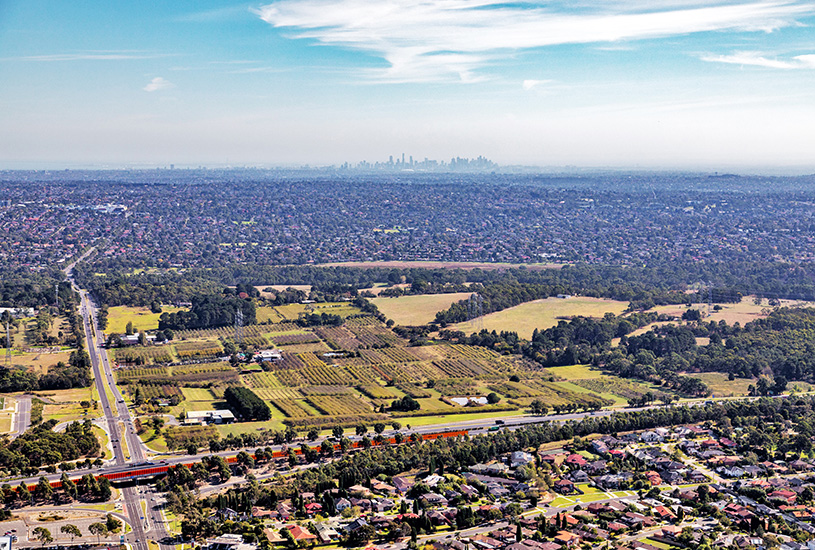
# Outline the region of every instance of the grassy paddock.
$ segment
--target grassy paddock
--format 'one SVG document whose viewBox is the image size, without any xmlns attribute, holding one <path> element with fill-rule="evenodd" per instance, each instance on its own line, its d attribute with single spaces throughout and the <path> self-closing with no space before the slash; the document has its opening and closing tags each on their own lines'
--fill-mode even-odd
<svg viewBox="0 0 815 550">
<path fill-rule="evenodd" d="M 555 382 L 556 385 L 564 389 L 572 392 L 586 394 L 595 396 L 599 395 L 600 397 L 614 401 L 615 405 L 627 405 L 627 400 L 615 394 L 607 392 L 595 392 L 568 381 L 563 381 L 561 382 Z"/>
<path fill-rule="evenodd" d="M 22 366 L 30 369 L 37 368 L 39 373 L 46 373 L 48 367 L 55 365 L 60 362 L 68 363 L 69 358 L 71 351 L 62 351 L 55 353 L 32 353 L 16 354 L 12 355 L 12 364 L 16 366 Z"/>
<path fill-rule="evenodd" d="M 215 427 L 222 437 L 232 434 L 236 435 L 244 433 L 256 433 L 261 430 L 277 430 L 284 431 L 287 427 L 282 423 L 283 415 L 268 421 L 244 422 L 218 425 Z"/>
<path fill-rule="evenodd" d="M 186 400 L 191 401 L 211 401 L 215 398 L 211 391 L 207 388 L 202 388 L 182 387 L 181 390 Z"/>
<path fill-rule="evenodd" d="M 687 376 L 701 379 L 711 390 L 715 397 L 747 396 L 749 385 L 755 385 L 756 379 L 735 378 L 734 380 L 728 380 L 728 375 L 723 373 L 686 373 Z M 788 388 L 791 388 L 793 383 L 789 383 Z"/>
<path fill-rule="evenodd" d="M 55 419 L 60 422 L 64 422 L 84 419 L 86 416 L 82 414 L 87 410 L 93 416 L 93 409 L 85 409 L 79 405 L 81 401 L 91 401 L 92 394 L 90 386 L 87 388 L 75 388 L 67 390 L 56 390 L 45 392 L 38 392 L 39 396 L 46 398 L 54 403 L 46 403 L 43 412 L 43 420 Z"/>
<path fill-rule="evenodd" d="M 256 317 L 257 323 L 278 323 L 284 320 L 283 316 L 278 313 L 273 307 L 269 306 L 264 306 L 256 308 Z"/>
<path fill-rule="evenodd" d="M 483 316 L 483 327 L 488 330 L 517 332 L 522 338 L 530 339 L 535 328 L 544 329 L 557 325 L 561 318 L 576 316 L 581 316 L 601 318 L 607 311 L 619 316 L 627 307 L 629 303 L 618 301 L 587 297 L 573 297 L 568 299 L 550 298 L 529 302 L 498 312 Z M 470 322 L 454 324 L 451 328 L 469 333 L 476 331 L 475 323 Z"/>
<path fill-rule="evenodd" d="M 762 300 L 760 304 L 755 304 L 755 296 L 746 296 L 737 304 L 728 303 L 716 304 L 722 308 L 718 311 L 713 311 L 711 317 L 705 317 L 705 320 L 718 322 L 722 320 L 731 325 L 738 321 L 741 325 L 754 320 L 766 317 L 774 308 L 769 306 L 767 299 Z M 668 305 L 655 307 L 652 311 L 663 313 L 680 317 L 688 308 L 684 305 Z M 780 300 L 780 307 L 815 307 L 815 302 L 811 302 L 796 300 Z M 700 309 L 705 315 L 707 312 L 707 304 L 693 304 L 691 308 Z"/>
<path fill-rule="evenodd" d="M 396 324 L 408 326 L 422 325 L 433 321 L 437 312 L 447 309 L 454 303 L 469 297 L 470 293 L 462 293 L 404 296 L 394 298 L 380 297 L 371 300 L 386 317 L 393 319 Z"/>
<path fill-rule="evenodd" d="M 603 374 L 601 370 L 594 368 L 589 365 L 569 365 L 571 366 L 551 367 L 545 369 L 557 377 L 567 380 L 600 378 Z"/>
<path fill-rule="evenodd" d="M 114 333 L 124 333 L 126 329 L 127 323 L 132 321 L 135 328 L 139 330 L 153 330 L 158 329 L 159 318 L 162 313 L 152 313 L 149 308 L 145 307 L 118 306 L 109 308 L 108 323 L 105 332 L 109 334 Z M 169 306 L 162 306 L 162 312 L 170 313 L 179 311 L 181 308 Z"/>
</svg>

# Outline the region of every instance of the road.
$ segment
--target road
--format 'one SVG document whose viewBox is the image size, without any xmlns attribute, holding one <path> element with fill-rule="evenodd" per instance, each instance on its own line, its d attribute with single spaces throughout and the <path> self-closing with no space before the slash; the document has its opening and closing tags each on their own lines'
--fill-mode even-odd
<svg viewBox="0 0 815 550">
<path fill-rule="evenodd" d="M 127 468 L 128 464 L 143 462 L 145 456 L 142 442 L 135 432 L 130 412 L 115 383 L 111 367 L 103 347 L 104 341 L 102 332 L 97 330 L 98 325 L 95 305 L 86 291 L 78 286 L 73 277 L 73 269 L 76 264 L 94 251 L 92 247 L 76 261 L 67 266 L 64 271 L 73 288 L 80 295 L 80 313 L 82 314 L 87 347 L 91 362 L 96 388 L 107 425 L 116 466 Z M 155 498 L 144 492 L 142 487 L 124 486 L 122 490 L 125 511 L 133 531 L 123 537 L 136 550 L 148 550 L 146 531 L 150 530 L 150 540 L 160 542 L 167 536 L 159 509 L 150 504 Z M 120 437 L 124 437 L 130 454 L 129 458 L 125 456 Z M 147 514 L 142 509 L 142 499 L 146 502 Z M 120 421 L 124 427 L 123 434 L 119 428 Z M 109 395 L 113 397 L 112 404 Z"/>
<path fill-rule="evenodd" d="M 14 439 L 26 431 L 31 422 L 31 411 L 32 397 L 28 395 L 23 395 L 14 398 L 16 401 L 16 409 L 14 416 L 13 431 L 9 434 L 11 439 Z"/>
</svg>

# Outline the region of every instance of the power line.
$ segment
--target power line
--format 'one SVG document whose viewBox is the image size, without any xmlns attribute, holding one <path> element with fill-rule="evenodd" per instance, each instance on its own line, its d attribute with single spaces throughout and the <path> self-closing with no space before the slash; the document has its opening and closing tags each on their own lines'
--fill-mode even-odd
<svg viewBox="0 0 815 550">
<path fill-rule="evenodd" d="M 242 344 L 243 336 L 243 315 L 242 311 L 239 307 L 236 311 L 235 320 L 235 340 L 238 345 Z"/>
<path fill-rule="evenodd" d="M 471 294 L 467 305 L 468 321 L 473 324 L 473 328 L 476 332 L 480 332 L 483 328 L 483 298 L 477 293 Z"/>
<path fill-rule="evenodd" d="M 5 364 L 10 367 L 11 364 L 11 343 L 9 323 L 9 319 L 10 315 L 6 320 L 6 344 L 7 342 L 6 351 Z"/>
</svg>

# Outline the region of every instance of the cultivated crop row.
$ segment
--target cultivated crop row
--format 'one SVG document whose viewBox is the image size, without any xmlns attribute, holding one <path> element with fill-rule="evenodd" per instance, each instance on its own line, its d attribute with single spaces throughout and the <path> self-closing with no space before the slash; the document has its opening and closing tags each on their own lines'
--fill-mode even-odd
<svg viewBox="0 0 815 550">
<path fill-rule="evenodd" d="M 135 395 L 136 389 L 138 387 L 140 395 L 143 399 L 148 400 L 155 398 L 168 398 L 174 395 L 180 396 L 183 400 L 184 397 L 177 384 L 149 384 L 141 383 L 137 385 L 129 385 L 129 391 L 131 395 Z"/>
<path fill-rule="evenodd" d="M 276 346 L 281 346 L 297 344 L 306 344 L 319 342 L 320 340 L 314 333 L 294 333 L 292 334 L 284 334 L 272 336 L 272 339 Z"/>
<path fill-rule="evenodd" d="M 305 352 L 303 353 L 299 353 L 298 356 L 308 367 L 325 367 L 326 365 L 323 361 L 316 356 L 313 352 Z"/>
<path fill-rule="evenodd" d="M 165 347 L 130 347 L 128 348 L 120 348 L 115 351 L 116 362 L 120 364 L 135 365 L 144 365 L 154 363 L 169 363 L 173 361 L 173 357 L 170 350 Z"/>
<path fill-rule="evenodd" d="M 296 324 L 292 322 L 283 322 L 265 326 L 265 332 L 270 333 L 274 336 L 275 334 L 279 333 L 296 332 L 302 329 Z"/>
<path fill-rule="evenodd" d="M 335 349 L 354 350 L 358 349 L 361 343 L 350 331 L 343 327 L 319 327 L 314 330 L 331 348 Z"/>
<path fill-rule="evenodd" d="M 319 395 L 343 395 L 352 393 L 350 387 L 342 385 L 321 385 L 317 386 L 308 386 L 300 388 L 299 390 L 304 396 Z"/>
<path fill-rule="evenodd" d="M 360 385 L 356 388 L 363 394 L 372 399 L 393 399 L 397 396 L 387 388 L 376 384 L 369 384 L 367 385 Z"/>
<path fill-rule="evenodd" d="M 253 388 L 278 388 L 282 387 L 279 380 L 273 373 L 267 372 L 260 373 L 254 373 L 246 376 L 245 379 Z"/>
<path fill-rule="evenodd" d="M 303 396 L 295 388 L 254 388 L 253 391 L 261 398 L 270 400 L 279 399 L 298 399 Z"/>
<path fill-rule="evenodd" d="M 312 415 L 312 413 L 306 409 L 296 401 L 293 399 L 273 399 L 272 401 L 273 405 L 282 411 L 288 418 L 304 418 Z"/>
<path fill-rule="evenodd" d="M 350 396 L 310 396 L 307 401 L 324 414 L 334 416 L 364 414 L 372 412 L 371 406 L 364 400 Z"/>
<path fill-rule="evenodd" d="M 203 342 L 185 342 L 174 345 L 176 353 L 180 359 L 214 357 L 223 354 L 223 349 L 219 343 L 215 341 L 207 341 Z"/>
<path fill-rule="evenodd" d="M 116 371 L 117 380 L 122 381 L 133 379 L 136 380 L 142 380 L 154 378 L 163 378 L 169 376 L 169 369 L 166 367 L 154 367 L 152 368 L 121 368 Z"/>
<path fill-rule="evenodd" d="M 409 396 L 416 399 L 421 398 L 428 398 L 432 396 L 430 392 L 423 388 L 414 384 L 406 383 L 395 384 L 397 388 L 404 393 Z"/>
<path fill-rule="evenodd" d="M 173 376 L 206 373 L 225 372 L 229 372 L 233 371 L 232 367 L 226 362 L 216 362 L 212 363 L 203 363 L 188 365 L 171 366 L 171 372 Z"/>
<path fill-rule="evenodd" d="M 344 365 L 344 369 L 351 375 L 351 377 L 357 381 L 371 383 L 375 382 L 377 375 L 374 375 L 371 369 L 368 365 L 363 366 L 351 365 Z"/>
<path fill-rule="evenodd" d="M 199 339 L 228 338 L 234 338 L 235 334 L 235 328 L 228 326 L 212 328 L 188 330 L 182 330 L 175 332 L 175 340 Z M 271 328 L 278 325 L 248 325 L 243 328 L 243 336 L 261 336 L 265 332 L 270 332 Z"/>
<path fill-rule="evenodd" d="M 356 336 L 359 341 L 364 345 L 370 347 L 377 347 L 399 345 L 401 340 L 382 326 L 364 326 L 348 327 Z"/>
</svg>

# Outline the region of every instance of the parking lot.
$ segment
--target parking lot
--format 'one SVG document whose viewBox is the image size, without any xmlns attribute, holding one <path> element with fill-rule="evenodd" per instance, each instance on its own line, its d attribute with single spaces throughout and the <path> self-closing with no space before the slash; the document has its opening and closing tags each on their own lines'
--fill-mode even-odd
<svg viewBox="0 0 815 550">
<path fill-rule="evenodd" d="M 118 544 L 121 536 L 128 527 L 121 517 L 116 517 L 124 523 L 119 533 L 112 534 L 107 537 L 98 538 L 89 532 L 89 526 L 94 523 L 105 521 L 106 513 L 87 510 L 73 510 L 67 511 L 61 510 L 59 511 L 45 511 L 17 512 L 14 519 L 0 523 L 0 533 L 8 533 L 19 537 L 14 547 L 43 547 L 42 543 L 34 537 L 33 532 L 36 527 L 43 527 L 49 530 L 54 540 L 50 545 L 76 545 L 84 543 L 95 545 L 99 543 Z M 83 537 L 77 537 L 72 541 L 70 536 L 60 531 L 61 527 L 69 524 L 77 526 L 82 533 Z"/>
</svg>

